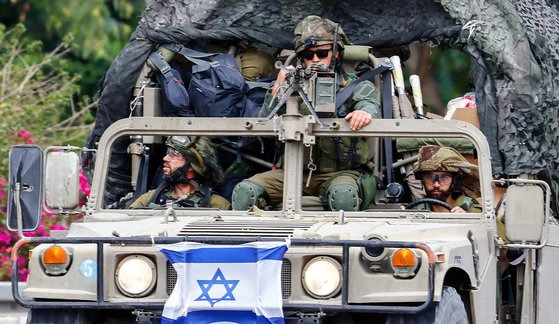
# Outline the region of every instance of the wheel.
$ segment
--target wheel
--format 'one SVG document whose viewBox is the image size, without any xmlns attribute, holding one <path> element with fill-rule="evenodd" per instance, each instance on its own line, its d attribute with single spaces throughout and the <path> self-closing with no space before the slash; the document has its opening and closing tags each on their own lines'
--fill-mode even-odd
<svg viewBox="0 0 559 324">
<path fill-rule="evenodd" d="M 447 203 L 437 199 L 431 198 L 422 198 L 405 205 L 405 209 L 410 209 L 420 204 L 422 204 L 426 203 L 439 205 L 451 211 L 453 207 L 451 206 Z"/>
<path fill-rule="evenodd" d="M 448 286 L 444 286 L 442 292 L 441 301 L 420 314 L 411 315 L 395 314 L 388 315 L 386 323 L 389 324 L 452 324 L 468 324 L 468 317 L 465 306 L 460 296 L 457 292 L 455 288 Z"/>
<path fill-rule="evenodd" d="M 30 324 L 96 324 L 117 324 L 138 323 L 141 321 L 136 321 L 130 310 L 108 310 L 76 309 L 32 309 L 28 311 L 27 323 Z M 152 321 L 148 319 L 149 320 L 142 323 L 151 323 Z"/>
<path fill-rule="evenodd" d="M 30 309 L 28 313 L 27 324 L 67 324 L 79 323 L 81 324 L 92 323 L 87 317 L 84 311 L 76 310 L 52 309 Z"/>
</svg>

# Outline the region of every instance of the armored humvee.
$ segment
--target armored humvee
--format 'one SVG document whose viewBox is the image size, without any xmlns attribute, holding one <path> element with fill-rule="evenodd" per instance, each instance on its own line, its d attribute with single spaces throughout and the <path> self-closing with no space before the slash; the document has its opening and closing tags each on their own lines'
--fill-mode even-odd
<svg viewBox="0 0 559 324">
<path fill-rule="evenodd" d="M 20 292 L 14 284 L 14 297 L 20 304 L 30 308 L 29 321 L 39 323 L 133 321 L 157 322 L 177 279 L 177 274 L 155 245 L 185 241 L 232 244 L 263 240 L 290 240 L 290 246 L 282 263 L 281 280 L 284 316 L 287 322 L 362 323 L 484 323 L 499 322 L 552 323 L 558 313 L 554 304 L 559 283 L 552 271 L 559 252 L 559 226 L 552 214 L 552 188 L 547 181 L 536 179 L 535 174 L 557 162 L 552 159 L 556 128 L 548 127 L 555 119 L 546 117 L 533 139 L 539 146 L 524 138 L 538 114 L 554 106 L 552 90 L 528 88 L 525 79 L 546 83 L 550 70 L 525 69 L 521 57 L 529 56 L 528 62 L 545 62 L 538 51 L 527 54 L 524 41 L 539 49 L 530 37 L 535 28 L 528 28 L 528 35 L 513 34 L 520 57 L 503 55 L 496 58 L 493 45 L 510 46 L 509 42 L 490 33 L 491 27 L 501 21 L 501 8 L 475 8 L 452 0 L 444 5 L 428 1 L 375 3 L 375 10 L 366 10 L 369 4 L 342 2 L 336 12 L 330 3 L 250 1 L 243 5 L 236 1 L 210 2 L 195 8 L 184 3 L 166 7 L 160 1 L 151 1 L 132 39 L 107 73 L 99 107 L 97 125 L 84 148 L 15 146 L 10 154 L 9 226 L 21 233 L 36 228 L 44 204 L 50 212 L 68 214 L 77 212 L 79 167 L 93 169 L 91 193 L 84 208 L 84 222 L 74 222 L 67 231 L 53 232 L 50 238 L 22 238 L 12 250 L 15 257 L 23 244 L 40 243 L 30 254 L 28 286 Z M 249 40 L 277 48 L 290 48 L 290 31 L 299 16 L 315 13 L 340 22 L 351 35 L 352 26 L 360 44 L 391 47 L 417 40 L 444 41 L 450 39 L 462 41 L 472 59 L 482 130 L 462 121 L 388 118 L 375 121 L 355 133 L 344 120 L 299 115 L 291 109 L 299 99 L 295 96 L 287 101 L 287 113 L 273 118 L 162 117 L 154 66 L 146 62 L 157 43 L 188 44 L 194 40 L 227 41 Z M 283 203 L 265 210 L 236 211 L 199 208 L 126 209 L 114 202 L 144 181 L 143 165 L 157 165 L 164 137 L 175 135 L 207 136 L 217 141 L 226 138 L 259 138 L 282 143 L 285 175 Z M 464 140 L 478 161 L 479 177 L 476 181 L 482 213 L 436 213 L 426 209 L 400 209 L 404 201 L 388 189 L 388 180 L 395 171 L 414 161 L 414 157 L 385 149 L 408 139 Z M 372 149 L 371 164 L 379 183 L 374 203 L 357 212 L 324 211 L 314 198 L 301 196 L 307 166 L 303 162 L 305 152 L 313 147 L 318 137 L 367 137 Z M 495 192 L 506 190 L 504 232 L 497 223 Z M 388 78 L 377 81 L 381 88 L 387 85 L 392 68 L 389 60 L 367 55 L 373 67 L 386 66 Z M 385 21 L 388 16 L 404 23 L 399 27 L 393 22 L 379 29 L 400 33 L 374 34 L 372 25 Z M 495 127 L 514 121 L 526 132 L 519 134 Z M 267 166 L 264 160 L 233 151 L 236 155 Z M 78 156 L 79 151 L 92 153 L 85 166 Z M 149 161 L 140 158 L 147 148 L 153 152 Z M 139 272 L 133 279 L 126 270 L 132 266 Z M 13 281 L 17 281 L 17 262 L 13 262 Z M 409 258 L 407 263 L 396 262 L 403 253 Z M 383 106 L 391 105 L 390 96 L 383 96 Z M 511 265 L 503 255 L 516 254 Z M 468 10 L 480 15 L 474 24 L 472 16 Z M 551 5 L 551 20 L 558 10 Z M 524 117 L 528 105 L 533 113 Z"/>
</svg>

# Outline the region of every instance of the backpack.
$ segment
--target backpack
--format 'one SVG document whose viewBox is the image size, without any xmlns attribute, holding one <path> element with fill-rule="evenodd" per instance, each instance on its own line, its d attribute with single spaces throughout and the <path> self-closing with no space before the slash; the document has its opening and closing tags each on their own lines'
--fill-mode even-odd
<svg viewBox="0 0 559 324">
<path fill-rule="evenodd" d="M 267 89 L 271 86 L 272 82 L 253 82 L 245 81 L 236 63 L 233 55 L 228 53 L 206 53 L 193 50 L 177 44 L 164 44 L 163 47 L 181 55 L 186 59 L 193 63 L 191 79 L 187 89 L 190 101 L 191 108 L 195 115 L 201 117 L 258 117 Z"/>
<path fill-rule="evenodd" d="M 191 108 L 189 94 L 184 86 L 184 82 L 180 72 L 180 68 L 176 62 L 166 62 L 161 52 L 158 50 L 153 53 L 149 56 L 149 60 L 155 65 L 160 72 L 161 73 L 156 75 L 161 88 L 161 94 L 162 112 L 164 116 L 179 117 L 187 117 L 194 116 L 194 112 Z"/>
</svg>

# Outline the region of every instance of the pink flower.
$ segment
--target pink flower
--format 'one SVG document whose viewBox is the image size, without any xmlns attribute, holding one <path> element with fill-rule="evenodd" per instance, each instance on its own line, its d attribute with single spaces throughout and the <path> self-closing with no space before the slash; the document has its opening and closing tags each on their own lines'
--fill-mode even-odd
<svg viewBox="0 0 559 324">
<path fill-rule="evenodd" d="M 22 130 L 17 133 L 17 136 L 24 139 L 26 144 L 34 144 L 35 142 L 34 138 L 31 135 L 28 130 Z"/>
<path fill-rule="evenodd" d="M 19 281 L 24 282 L 26 282 L 28 277 L 29 271 L 27 268 L 21 268 L 23 269 L 18 269 Z"/>
<path fill-rule="evenodd" d="M 50 229 L 53 230 L 65 230 L 68 228 L 64 225 L 62 224 L 60 225 L 52 225 Z"/>
<path fill-rule="evenodd" d="M 85 196 L 89 196 L 91 189 L 90 189 L 88 180 L 86 176 L 84 175 L 82 170 L 80 170 L 79 179 L 80 185 L 80 189 L 84 194 Z"/>
<path fill-rule="evenodd" d="M 12 241 L 10 235 L 2 232 L 0 232 L 0 244 L 2 244 L 9 245 L 11 242 Z"/>
</svg>

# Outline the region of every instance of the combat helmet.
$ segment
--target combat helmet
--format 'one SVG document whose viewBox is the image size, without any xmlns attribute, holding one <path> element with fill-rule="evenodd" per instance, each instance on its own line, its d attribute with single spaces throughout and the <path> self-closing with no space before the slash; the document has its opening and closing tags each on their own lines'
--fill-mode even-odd
<svg viewBox="0 0 559 324">
<path fill-rule="evenodd" d="M 463 175 L 465 174 L 477 176 L 478 167 L 467 160 L 455 149 L 450 147 L 432 146 L 424 146 L 419 149 L 419 155 L 418 162 L 413 171 L 415 175 L 416 179 L 421 179 L 423 173 L 435 171 L 444 171 Z"/>
<path fill-rule="evenodd" d="M 176 150 L 185 156 L 194 170 L 203 177 L 211 181 L 215 184 L 222 184 L 224 179 L 224 174 L 223 170 L 219 164 L 216 157 L 215 146 L 211 140 L 206 137 L 200 136 L 190 138 L 187 136 L 169 136 L 166 141 L 166 145 Z"/>
<path fill-rule="evenodd" d="M 294 41 L 294 45 L 296 53 L 300 53 L 304 50 L 312 46 L 316 46 L 328 44 L 332 44 L 334 41 L 336 27 L 338 27 L 337 43 L 340 51 L 344 50 L 344 45 L 350 44 L 347 36 L 340 26 L 336 23 L 330 20 L 321 18 L 320 16 L 312 15 L 303 19 L 296 27 L 294 32 L 295 36 Z"/>
</svg>

